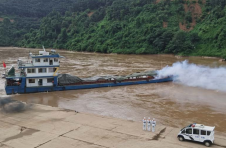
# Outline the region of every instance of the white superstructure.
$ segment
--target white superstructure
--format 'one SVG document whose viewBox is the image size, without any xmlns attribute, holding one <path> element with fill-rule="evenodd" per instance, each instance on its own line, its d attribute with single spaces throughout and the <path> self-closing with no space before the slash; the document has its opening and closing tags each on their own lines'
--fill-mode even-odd
<svg viewBox="0 0 226 148">
<path fill-rule="evenodd" d="M 29 55 L 30 58 L 28 62 L 26 63 L 24 63 L 20 60 L 18 60 L 18 68 L 21 69 L 21 75 L 25 76 L 26 78 L 26 87 L 30 87 L 47 86 L 53 86 L 54 79 L 55 78 L 53 77 L 58 75 L 59 63 L 59 58 L 62 58 L 62 56 L 61 56 L 54 51 L 56 50 L 51 50 L 51 52 L 50 53 L 45 51 L 45 50 L 43 47 L 44 51 L 39 51 L 39 54 L 37 55 L 33 55 L 31 52 Z"/>
</svg>

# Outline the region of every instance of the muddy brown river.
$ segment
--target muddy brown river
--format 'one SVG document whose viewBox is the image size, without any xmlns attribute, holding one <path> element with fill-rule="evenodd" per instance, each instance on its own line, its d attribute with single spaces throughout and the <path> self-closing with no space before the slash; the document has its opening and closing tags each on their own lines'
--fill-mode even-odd
<svg viewBox="0 0 226 148">
<path fill-rule="evenodd" d="M 183 127 L 191 123 L 200 123 L 205 125 L 216 126 L 216 130 L 222 132 L 226 132 L 226 92 L 222 92 L 215 90 L 210 90 L 194 87 L 190 87 L 172 82 L 166 82 L 168 83 L 150 84 L 106 88 L 89 89 L 43 93 L 24 94 L 9 96 L 14 99 L 24 101 L 28 103 L 34 103 L 41 104 L 84 112 L 130 120 L 140 121 L 145 117 L 156 118 L 157 122 L 168 126 L 179 127 Z M 87 53 L 81 53 L 68 51 L 56 50 L 66 59 L 61 59 L 59 73 L 66 73 L 80 77 L 87 77 L 99 75 L 117 75 L 130 74 L 135 72 L 139 72 L 147 70 L 159 70 L 167 65 L 171 65 L 178 61 L 182 61 L 186 59 L 191 63 L 213 67 L 226 66 L 226 63 L 220 61 L 216 58 L 186 57 L 176 57 L 172 55 L 125 55 L 109 54 Z M 9 47 L 7 48 L 0 48 L 1 57 L 0 58 L 1 64 L 0 69 L 3 73 L 2 61 L 5 61 L 8 68 L 13 64 L 16 66 L 18 58 L 27 61 L 29 51 L 34 52 L 32 53 L 38 52 L 38 49 L 26 49 Z M 5 80 L 0 78 L 0 96 L 5 96 L 4 85 Z"/>
</svg>

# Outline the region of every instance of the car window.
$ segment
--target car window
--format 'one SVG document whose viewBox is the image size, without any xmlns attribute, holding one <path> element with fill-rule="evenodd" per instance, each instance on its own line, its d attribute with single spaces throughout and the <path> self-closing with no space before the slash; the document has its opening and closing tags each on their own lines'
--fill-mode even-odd
<svg viewBox="0 0 226 148">
<path fill-rule="evenodd" d="M 193 129 L 193 134 L 199 135 L 199 129 Z"/>
<path fill-rule="evenodd" d="M 210 135 L 212 133 L 209 131 L 207 131 L 207 135 Z"/>
<path fill-rule="evenodd" d="M 186 129 L 186 134 L 192 134 L 192 130 L 193 129 L 190 128 Z"/>
<path fill-rule="evenodd" d="M 185 133 L 185 130 L 184 130 L 180 133 Z"/>
<path fill-rule="evenodd" d="M 201 130 L 201 135 L 206 135 L 206 131 L 205 130 Z"/>
</svg>

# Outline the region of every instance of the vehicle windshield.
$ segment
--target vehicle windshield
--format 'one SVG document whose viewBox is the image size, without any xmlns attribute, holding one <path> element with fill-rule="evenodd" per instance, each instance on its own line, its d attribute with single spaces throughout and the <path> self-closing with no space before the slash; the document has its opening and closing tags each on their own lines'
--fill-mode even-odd
<svg viewBox="0 0 226 148">
<path fill-rule="evenodd" d="M 193 124 L 191 124 L 186 127 L 192 127 Z"/>
<path fill-rule="evenodd" d="M 180 130 L 180 131 L 184 130 L 186 127 L 185 127 Z"/>
<path fill-rule="evenodd" d="M 192 127 L 193 124 L 191 124 L 185 127 L 180 130 L 181 131 L 187 127 Z"/>
</svg>

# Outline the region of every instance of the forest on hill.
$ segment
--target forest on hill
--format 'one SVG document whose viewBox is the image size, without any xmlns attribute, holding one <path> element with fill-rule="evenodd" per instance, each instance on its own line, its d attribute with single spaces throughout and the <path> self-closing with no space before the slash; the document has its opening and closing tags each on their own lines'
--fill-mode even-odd
<svg viewBox="0 0 226 148">
<path fill-rule="evenodd" d="M 0 0 L 0 46 L 15 46 L 35 48 L 40 48 L 43 44 L 46 48 L 69 49 L 67 50 L 94 52 L 109 53 L 136 54 L 148 54 L 171 53 L 181 55 L 210 56 L 216 56 L 226 58 L 226 30 L 225 26 L 226 20 L 226 0 L 47 0 Z"/>
</svg>

